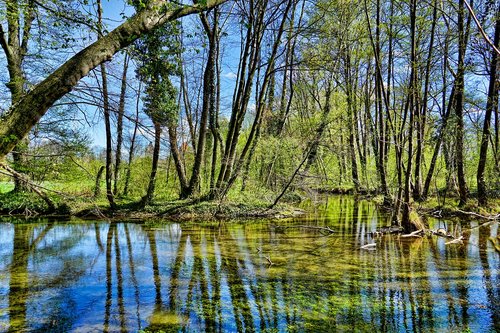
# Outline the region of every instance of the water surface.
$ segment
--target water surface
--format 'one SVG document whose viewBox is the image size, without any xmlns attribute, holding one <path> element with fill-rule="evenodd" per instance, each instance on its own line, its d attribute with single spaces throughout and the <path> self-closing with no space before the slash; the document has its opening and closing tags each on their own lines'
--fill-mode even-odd
<svg viewBox="0 0 500 333">
<path fill-rule="evenodd" d="M 498 222 L 478 228 L 478 222 L 464 222 L 460 227 L 467 239 L 464 244 L 445 245 L 445 238 L 429 237 L 414 239 L 402 239 L 396 236 L 373 238 L 370 232 L 389 223 L 388 218 L 368 202 L 358 202 L 346 197 L 332 197 L 310 217 L 289 221 L 154 223 L 138 223 L 72 220 L 68 222 L 41 221 L 30 224 L 12 220 L 0 224 L 0 332 L 129 332 L 162 330 L 166 332 L 312 332 L 338 331 L 373 332 L 500 332 L 500 259 L 488 239 L 498 233 Z M 317 230 L 298 226 L 330 226 L 336 233 L 325 235 Z M 429 221 L 432 227 L 460 228 L 449 221 Z M 375 250 L 361 250 L 361 245 L 377 242 Z M 288 228 L 276 228 L 278 224 Z"/>
</svg>

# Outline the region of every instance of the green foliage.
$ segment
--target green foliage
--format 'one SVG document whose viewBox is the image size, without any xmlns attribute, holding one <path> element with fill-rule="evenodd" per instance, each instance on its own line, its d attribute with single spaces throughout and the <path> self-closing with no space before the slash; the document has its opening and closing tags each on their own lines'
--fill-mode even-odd
<svg viewBox="0 0 500 333">
<path fill-rule="evenodd" d="M 137 59 L 139 64 L 136 70 L 138 78 L 146 84 L 146 96 L 144 100 L 145 113 L 151 118 L 153 122 L 163 125 L 172 124 L 176 124 L 178 114 L 177 95 L 177 91 L 170 79 L 171 76 L 178 76 L 180 73 L 179 53 L 181 48 L 178 36 L 179 32 L 179 24 L 176 22 L 170 22 L 158 28 L 135 42 L 131 53 L 134 58 Z M 137 3 L 136 7 L 141 5 Z"/>
<path fill-rule="evenodd" d="M 9 192 L 0 194 L 0 212 L 4 214 L 24 214 L 41 213 L 46 212 L 48 208 L 46 204 L 39 196 L 34 193 L 28 192 Z"/>
</svg>

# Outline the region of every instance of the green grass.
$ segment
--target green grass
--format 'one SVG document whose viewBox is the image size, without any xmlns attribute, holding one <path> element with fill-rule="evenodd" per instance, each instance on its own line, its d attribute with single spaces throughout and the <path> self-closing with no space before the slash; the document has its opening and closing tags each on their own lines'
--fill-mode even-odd
<svg viewBox="0 0 500 333">
<path fill-rule="evenodd" d="M 4 193 L 9 192 L 14 188 L 14 184 L 12 182 L 4 181 L 0 181 L 0 193 Z"/>
</svg>

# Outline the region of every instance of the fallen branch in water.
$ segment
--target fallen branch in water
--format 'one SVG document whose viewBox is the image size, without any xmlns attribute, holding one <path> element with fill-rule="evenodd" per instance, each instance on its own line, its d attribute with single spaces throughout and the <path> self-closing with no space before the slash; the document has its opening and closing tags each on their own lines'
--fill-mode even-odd
<svg viewBox="0 0 500 333">
<path fill-rule="evenodd" d="M 432 230 L 432 234 L 438 236 L 448 238 L 456 238 L 449 233 L 447 233 L 446 229 L 442 228 L 438 228 L 440 229 L 434 230 L 436 231 Z"/>
<path fill-rule="evenodd" d="M 402 238 L 417 237 L 421 238 L 422 237 L 423 237 L 424 230 L 422 229 L 416 231 L 409 233 L 411 234 L 407 234 L 401 235 Z"/>
<path fill-rule="evenodd" d="M 270 258 L 270 255 L 266 256 L 263 257 L 268 261 L 270 265 L 273 265 L 273 263 Z"/>
<path fill-rule="evenodd" d="M 457 211 L 463 214 L 478 217 L 483 219 L 492 220 L 496 220 L 500 219 L 500 214 L 492 215 L 483 215 L 473 212 L 469 212 L 458 209 L 457 210 Z"/>
<path fill-rule="evenodd" d="M 463 236 L 461 236 L 451 241 L 445 243 L 445 245 L 454 244 L 462 244 L 463 242 Z"/>
<path fill-rule="evenodd" d="M 375 243 L 371 243 L 364 245 L 359 248 L 361 249 L 368 249 L 376 247 L 377 244 Z"/>
<path fill-rule="evenodd" d="M 484 222 L 476 226 L 466 229 L 464 230 L 472 230 L 480 228 L 484 226 L 486 226 L 490 225 L 490 224 L 495 222 L 494 220 L 490 220 L 485 222 Z"/>
</svg>

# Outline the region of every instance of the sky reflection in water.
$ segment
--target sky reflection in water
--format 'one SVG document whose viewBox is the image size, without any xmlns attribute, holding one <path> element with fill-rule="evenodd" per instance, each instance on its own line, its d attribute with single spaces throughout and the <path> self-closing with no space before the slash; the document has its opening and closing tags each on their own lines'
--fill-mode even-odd
<svg viewBox="0 0 500 333">
<path fill-rule="evenodd" d="M 379 226 L 388 225 L 388 219 L 368 202 L 356 202 L 348 197 L 333 197 L 320 207 L 314 216 L 294 221 L 271 221 L 151 224 L 74 221 L 69 223 L 42 221 L 30 224 L 0 223 L 0 332 L 135 332 L 139 330 L 228 332 L 378 331 L 439 332 L 491 332 L 500 331 L 500 259 L 488 239 L 498 233 L 498 223 L 467 231 L 465 245 L 444 245 L 446 240 L 435 237 L 402 240 L 395 236 L 373 239 L 369 233 Z M 299 228 L 276 229 L 273 224 L 329 226 L 336 231 L 333 235 L 324 236 L 316 230 Z M 430 226 L 455 228 L 450 222 L 432 220 Z M 360 246 L 374 241 L 378 243 L 375 251 L 360 250 Z M 462 224 L 462 229 L 478 226 L 477 221 Z"/>
</svg>

